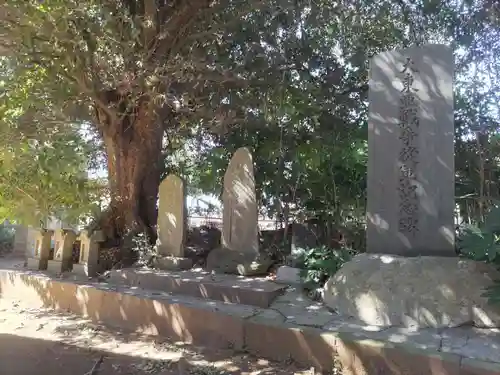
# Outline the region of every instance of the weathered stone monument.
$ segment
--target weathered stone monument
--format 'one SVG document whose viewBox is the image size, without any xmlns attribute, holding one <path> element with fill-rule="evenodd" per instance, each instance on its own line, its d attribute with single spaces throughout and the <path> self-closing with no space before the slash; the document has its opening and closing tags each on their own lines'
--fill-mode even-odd
<svg viewBox="0 0 500 375">
<path fill-rule="evenodd" d="M 158 220 L 157 224 L 158 232 L 158 238 L 157 243 L 158 255 L 155 259 L 155 266 L 161 269 L 168 270 L 173 270 L 188 269 L 192 267 L 192 260 L 184 257 L 184 249 L 187 223 L 186 206 L 186 191 L 184 181 L 179 177 L 170 173 L 162 182 L 159 189 L 159 199 Z"/>
<path fill-rule="evenodd" d="M 53 272 L 58 272 L 56 273 L 65 272 L 71 270 L 72 266 L 72 261 L 73 245 L 76 239 L 76 234 L 73 230 L 65 229 L 57 229 L 54 233 L 54 258 L 48 261 L 47 270 Z"/>
<path fill-rule="evenodd" d="M 371 60 L 369 91 L 367 239 L 367 253 L 356 256 L 325 284 L 324 302 L 341 314 L 355 317 L 368 324 L 387 326 L 451 326 L 473 321 L 480 326 L 498 324 L 500 315 L 481 296 L 481 286 L 487 286 L 496 275 L 493 269 L 456 257 L 454 238 L 454 136 L 453 85 L 454 66 L 452 49 L 444 45 L 427 45 L 402 50 L 383 52 Z"/>
<path fill-rule="evenodd" d="M 105 241 L 105 237 L 102 231 L 95 231 L 91 236 L 87 230 L 82 231 L 77 239 L 80 243 L 80 250 L 78 263 L 73 265 L 73 272 L 77 274 L 92 277 L 96 276 L 100 272 L 102 271 L 99 266 L 99 257 L 100 243 Z"/>
<path fill-rule="evenodd" d="M 258 212 L 256 198 L 254 172 L 252 154 L 247 148 L 241 148 L 236 151 L 231 160 L 224 176 L 223 201 L 223 220 L 222 245 L 230 249 L 238 250 L 247 253 L 258 254 Z"/>
<path fill-rule="evenodd" d="M 312 248 L 318 247 L 320 243 L 318 236 L 318 228 L 312 224 L 296 223 L 291 224 L 291 253 L 290 260 L 292 267 L 296 261 L 300 259 L 303 254 L 308 250 Z"/>
<path fill-rule="evenodd" d="M 35 232 L 34 241 L 34 250 L 32 255 L 31 249 L 27 249 L 28 254 L 27 257 L 27 268 L 33 270 L 46 270 L 50 254 L 51 239 L 54 231 L 49 230 L 41 229 Z"/>
<path fill-rule="evenodd" d="M 265 273 L 270 266 L 269 259 L 259 253 L 258 220 L 258 211 L 255 187 L 254 169 L 252 155 L 248 148 L 243 147 L 237 150 L 231 160 L 224 176 L 223 199 L 223 216 L 222 247 L 211 252 L 207 258 L 207 268 L 227 273 L 252 274 Z"/>
<path fill-rule="evenodd" d="M 30 246 L 30 240 L 29 236 L 30 232 L 29 227 L 22 225 L 15 225 L 15 231 L 13 247 L 13 254 L 22 256 L 27 255 L 27 251 Z"/>
</svg>

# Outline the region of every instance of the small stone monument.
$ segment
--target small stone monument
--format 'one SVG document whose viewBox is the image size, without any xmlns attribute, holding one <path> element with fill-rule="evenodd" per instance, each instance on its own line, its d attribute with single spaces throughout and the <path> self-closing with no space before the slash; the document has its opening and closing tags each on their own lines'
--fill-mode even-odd
<svg viewBox="0 0 500 375">
<path fill-rule="evenodd" d="M 51 239 L 53 234 L 52 230 L 42 229 L 35 231 L 34 240 L 34 248 L 32 252 L 31 249 L 26 249 L 28 250 L 27 261 L 27 268 L 33 270 L 46 270 L 50 254 Z"/>
<path fill-rule="evenodd" d="M 324 302 L 342 315 L 355 317 L 368 325 L 419 327 L 448 327 L 473 322 L 479 326 L 498 326 L 500 322 L 500 311 L 487 303 L 482 293 L 499 276 L 494 267 L 457 257 L 454 242 L 454 135 L 453 82 L 454 66 L 452 49 L 444 45 L 425 45 L 396 51 L 384 52 L 374 57 L 371 63 L 369 102 L 367 234 L 367 252 L 356 256 L 329 279 L 324 288 Z"/>
<path fill-rule="evenodd" d="M 29 236 L 30 232 L 29 227 L 22 225 L 15 225 L 15 232 L 13 248 L 13 254 L 20 256 L 27 255 L 27 250 L 29 247 Z"/>
<path fill-rule="evenodd" d="M 259 253 L 258 220 L 258 213 L 252 155 L 248 148 L 243 147 L 237 150 L 230 161 L 224 177 L 223 198 L 223 216 L 222 247 L 211 251 L 207 259 L 207 268 L 216 271 L 227 273 L 236 273 L 244 275 L 253 275 L 266 273 L 272 262 L 264 255 Z"/>
<path fill-rule="evenodd" d="M 73 230 L 67 229 L 57 229 L 54 233 L 54 258 L 48 261 L 47 270 L 52 272 L 59 273 L 71 270 L 72 268 L 72 259 L 73 245 L 76 239 L 76 234 Z"/>
<path fill-rule="evenodd" d="M 309 249 L 318 247 L 320 243 L 317 233 L 317 228 L 310 224 L 296 223 L 292 223 L 290 227 L 291 233 L 290 254 L 286 260 L 286 265 L 281 266 L 277 269 L 275 282 L 280 283 L 294 285 L 303 284 L 300 275 L 303 264 L 301 264 L 304 253 Z"/>
<path fill-rule="evenodd" d="M 295 266 L 296 264 L 307 250 L 320 246 L 320 243 L 318 235 L 318 228 L 311 224 L 293 223 L 291 227 L 292 234 L 291 239 L 291 253 L 289 258 L 289 262 L 291 266 Z"/>
<path fill-rule="evenodd" d="M 154 265 L 158 268 L 166 270 L 182 270 L 192 268 L 192 260 L 184 257 L 184 251 L 187 222 L 186 207 L 186 194 L 184 181 L 176 175 L 170 174 L 161 182 L 159 190 L 159 199 L 158 220 L 157 224 L 158 232 L 158 238 L 157 243 L 158 255 L 154 261 Z"/>
<path fill-rule="evenodd" d="M 87 230 L 83 230 L 80 234 L 78 238 L 80 242 L 80 247 L 79 260 L 77 264 L 73 264 L 73 273 L 85 276 L 92 277 L 96 276 L 101 271 L 99 267 L 99 257 L 100 243 L 105 241 L 105 237 L 102 231 L 95 231 L 91 236 Z"/>
</svg>

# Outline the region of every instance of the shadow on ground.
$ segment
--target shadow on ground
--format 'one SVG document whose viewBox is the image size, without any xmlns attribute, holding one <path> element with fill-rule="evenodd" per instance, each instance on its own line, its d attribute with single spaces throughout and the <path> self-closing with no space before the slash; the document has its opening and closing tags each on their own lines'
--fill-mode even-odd
<svg viewBox="0 0 500 375">
<path fill-rule="evenodd" d="M 25 337 L 8 334 L 0 334 L 0 372 L 4 375 L 29 375 L 33 374 L 42 375 L 68 375 L 87 374 L 96 366 L 101 374 L 140 375 L 161 373 L 167 375 L 179 374 L 173 362 L 153 361 L 149 366 L 141 361 L 128 356 L 112 354 L 81 348 L 63 343 Z M 173 371 L 162 372 L 164 369 Z M 101 357 L 103 361 L 99 364 Z"/>
<path fill-rule="evenodd" d="M 279 363 L 257 358 L 241 351 L 194 347 L 181 342 L 174 342 L 167 339 L 114 330 L 70 314 L 59 313 L 46 309 L 38 309 L 1 300 L 0 312 L 0 375 L 59 374 L 87 374 L 102 356 L 103 361 L 97 374 L 136 375 L 254 375 L 269 375 L 310 374 L 292 363 Z"/>
<path fill-rule="evenodd" d="M 74 375 L 91 373 L 92 369 L 97 367 L 99 374 L 134 375 L 246 375 L 252 374 L 267 375 L 288 375 L 296 372 L 288 368 L 280 370 L 266 361 L 251 361 L 244 355 L 238 356 L 238 362 L 225 358 L 223 354 L 207 356 L 202 353 L 193 352 L 181 346 L 177 347 L 167 343 L 165 350 L 169 351 L 178 350 L 173 355 L 165 356 L 174 358 L 155 359 L 136 357 L 129 355 L 123 355 L 95 349 L 84 348 L 61 341 L 51 341 L 8 334 L 0 334 L 0 374 L 5 375 Z"/>
</svg>

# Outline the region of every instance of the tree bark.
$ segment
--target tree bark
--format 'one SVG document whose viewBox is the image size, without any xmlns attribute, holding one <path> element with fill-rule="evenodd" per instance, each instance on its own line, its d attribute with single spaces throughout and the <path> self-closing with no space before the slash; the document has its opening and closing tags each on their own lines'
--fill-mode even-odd
<svg viewBox="0 0 500 375">
<path fill-rule="evenodd" d="M 152 245 L 156 240 L 157 206 L 157 197 L 163 165 L 162 152 L 163 127 L 149 98 L 145 97 L 141 98 L 135 103 L 130 103 L 121 95 L 119 99 L 108 93 L 107 104 L 115 104 L 104 109 L 97 107 L 97 125 L 101 133 L 107 156 L 107 165 L 110 190 L 110 204 L 104 215 L 99 219 L 97 225 L 106 235 L 108 246 L 121 247 L 122 258 L 129 257 L 131 248 L 127 243 L 127 239 L 141 232 L 146 234 Z"/>
</svg>

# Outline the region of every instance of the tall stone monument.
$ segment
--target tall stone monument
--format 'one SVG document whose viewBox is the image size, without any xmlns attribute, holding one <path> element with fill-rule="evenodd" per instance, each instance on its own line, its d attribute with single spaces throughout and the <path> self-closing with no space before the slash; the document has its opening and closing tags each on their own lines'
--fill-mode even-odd
<svg viewBox="0 0 500 375">
<path fill-rule="evenodd" d="M 263 254 L 259 253 L 258 211 L 255 187 L 255 182 L 252 155 L 248 148 L 243 147 L 237 150 L 230 161 L 224 177 L 223 198 L 223 216 L 222 247 L 211 251 L 207 258 L 206 265 L 208 270 L 226 273 L 244 275 L 248 276 L 253 275 L 265 274 L 273 261 Z"/>
<path fill-rule="evenodd" d="M 192 265 L 192 261 L 188 258 L 184 258 L 184 249 L 187 223 L 186 206 L 186 190 L 184 182 L 180 177 L 170 174 L 161 182 L 159 190 L 159 203 L 157 228 L 158 232 L 157 248 L 159 256 L 155 259 L 155 265 L 159 268 L 169 270 L 189 269 Z"/>
<path fill-rule="evenodd" d="M 255 188 L 255 182 L 252 155 L 250 151 L 246 148 L 240 148 L 234 154 L 229 164 L 224 177 L 223 204 L 223 220 L 222 243 L 227 248 L 254 254 L 258 254 L 258 213 Z"/>
<path fill-rule="evenodd" d="M 454 66 L 452 49 L 442 45 L 428 45 L 381 53 L 372 59 L 370 68 L 369 99 L 368 158 L 367 241 L 367 253 L 387 253 L 407 256 L 428 255 L 455 256 L 454 231 L 454 137 L 453 82 Z"/>
<path fill-rule="evenodd" d="M 355 317 L 366 324 L 382 326 L 430 327 L 448 327 L 473 322 L 479 326 L 498 326 L 500 322 L 500 310 L 490 305 L 482 295 L 485 288 L 500 276 L 494 267 L 455 256 L 454 233 L 454 166 L 453 53 L 449 47 L 442 45 L 427 45 L 382 53 L 371 60 L 369 102 L 367 236 L 367 253 L 357 255 L 328 280 L 324 289 L 324 302 L 342 315 Z"/>
</svg>

